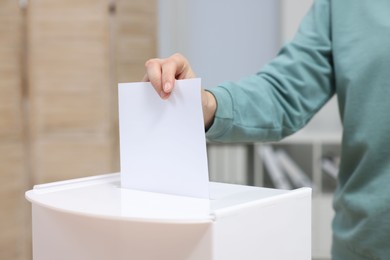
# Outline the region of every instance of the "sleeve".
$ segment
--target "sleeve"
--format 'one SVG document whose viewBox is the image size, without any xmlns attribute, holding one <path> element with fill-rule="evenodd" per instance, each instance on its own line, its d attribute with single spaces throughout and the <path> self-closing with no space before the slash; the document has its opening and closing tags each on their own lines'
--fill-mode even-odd
<svg viewBox="0 0 390 260">
<path fill-rule="evenodd" d="M 256 74 L 236 82 L 227 82 L 209 90 L 215 97 L 217 101 L 217 110 L 213 124 L 206 134 L 208 140 L 233 142 L 272 141 L 279 140 L 301 129 L 326 102 L 332 97 L 335 92 L 332 52 L 330 14 L 330 0 L 315 0 L 313 5 L 303 20 L 297 33 L 292 41 L 283 47 L 275 59 Z"/>
</svg>

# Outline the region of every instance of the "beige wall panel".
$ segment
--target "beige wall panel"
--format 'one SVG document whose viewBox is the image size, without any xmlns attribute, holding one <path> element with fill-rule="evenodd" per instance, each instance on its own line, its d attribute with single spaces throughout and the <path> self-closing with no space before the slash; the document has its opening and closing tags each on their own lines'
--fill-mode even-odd
<svg viewBox="0 0 390 260">
<path fill-rule="evenodd" d="M 4 44 L 0 40 L 0 56 L 2 61 L 0 63 L 0 75 L 1 85 L 0 90 L 1 98 L 5 98 L 2 96 L 8 94 L 19 93 L 21 87 L 13 87 L 16 86 L 20 86 L 20 66 L 18 56 L 19 58 L 19 50 L 14 52 L 3 52 Z"/>
<path fill-rule="evenodd" d="M 9 0 L 0 1 L 0 231 L 0 259 L 11 259 L 20 260 L 29 259 L 28 239 L 30 230 L 27 223 L 28 207 L 23 195 L 27 188 L 28 178 L 26 168 L 23 138 L 23 121 L 21 80 L 22 26 L 22 22 L 21 11 L 17 1 Z"/>
<path fill-rule="evenodd" d="M 118 44 L 118 53 L 126 54 L 118 57 L 118 63 L 125 63 L 127 62 L 140 65 L 140 67 L 144 68 L 144 64 L 146 60 L 150 58 L 154 58 L 155 50 L 155 45 L 156 45 L 154 41 L 148 37 L 144 36 L 137 37 L 123 37 Z"/>
<path fill-rule="evenodd" d="M 111 104 L 110 68 L 109 45 L 108 0 L 38 0 L 29 2 L 29 52 L 30 130 L 33 177 L 34 183 L 42 183 L 110 172 L 112 167 L 112 157 L 113 139 L 111 130 L 112 126 L 110 115 L 112 109 Z"/>
<path fill-rule="evenodd" d="M 105 17 L 99 16 L 88 19 L 84 16 L 77 17 L 72 16 L 73 19 L 69 19 L 69 16 L 63 17 L 32 16 L 30 19 L 33 19 L 34 22 L 32 30 L 35 30 L 33 35 L 31 35 L 35 41 L 42 37 L 52 37 L 56 39 L 62 39 L 67 41 L 72 40 L 80 41 L 81 39 L 86 38 L 93 40 L 102 40 L 102 35 L 104 38 L 104 32 L 103 28 L 107 27 Z"/>
<path fill-rule="evenodd" d="M 108 138 L 104 136 L 82 135 L 77 136 L 49 137 L 35 141 L 34 148 L 34 159 L 33 163 L 36 171 L 34 183 L 44 183 L 81 177 L 107 173 L 111 173 L 112 163 L 111 157 L 112 151 L 112 141 Z"/>
<path fill-rule="evenodd" d="M 7 138 L 19 139 L 22 134 L 22 106 L 21 93 L 20 74 L 20 70 L 19 65 L 12 61 L 12 59 L 5 57 L 0 51 L 0 140 Z M 10 66 L 3 66 L 6 62 L 15 63 Z M 12 56 L 14 60 L 17 56 L 18 57 L 16 53 Z M 0 49 L 3 46 L 0 40 Z"/>
<path fill-rule="evenodd" d="M 4 198 L 4 195 L 14 192 L 18 192 L 22 191 L 25 187 L 27 178 L 26 179 L 25 172 L 24 147 L 21 141 L 0 141 L 0 175 L 1 179 L 0 184 L 0 198 Z"/>
<path fill-rule="evenodd" d="M 140 81 L 142 80 L 144 75 L 145 75 L 145 70 L 144 66 L 140 66 L 139 64 L 129 63 L 122 63 L 120 67 L 119 65 L 117 71 L 118 82 L 127 82 Z"/>
<path fill-rule="evenodd" d="M 30 230 L 28 230 L 26 225 L 27 209 L 27 203 L 24 198 L 24 192 L 28 189 L 26 174 L 24 154 L 23 150 L 24 148 L 22 142 L 12 141 L 1 141 L 0 144 L 0 205 L 0 259 L 27 259 L 27 243 L 29 243 L 26 239 Z"/>
<path fill-rule="evenodd" d="M 47 65 L 43 65 L 35 71 L 36 73 L 30 76 L 30 81 L 34 88 L 32 91 L 35 95 L 50 94 L 48 95 L 58 94 L 58 95 L 66 93 L 67 94 L 81 95 L 86 94 L 99 94 L 107 97 L 108 92 L 107 88 L 108 84 L 107 79 L 107 75 L 94 73 L 92 68 L 90 68 L 83 70 L 82 65 L 73 67 L 61 65 L 51 65 L 48 62 Z M 53 66 L 57 66 L 57 69 L 49 69 Z M 96 69 L 96 71 L 101 71 L 100 69 Z M 49 72 L 51 76 L 47 76 Z"/>
<path fill-rule="evenodd" d="M 60 94 L 65 93 L 80 94 L 99 94 L 108 100 L 110 91 L 109 52 L 108 1 L 97 1 L 77 0 L 69 1 L 63 0 L 61 1 L 38 1 L 30 3 L 29 22 L 29 69 L 30 89 L 33 96 L 37 94 Z"/>
<path fill-rule="evenodd" d="M 51 18 L 54 17 L 56 18 L 71 17 L 75 18 L 80 17 L 84 17 L 84 19 L 98 18 L 102 18 L 102 13 L 106 12 L 108 8 L 107 4 L 108 0 L 37 0 L 33 1 L 29 1 L 29 11 L 34 17 L 38 17 L 43 14 L 47 17 Z"/>
<path fill-rule="evenodd" d="M 148 13 L 142 12 L 138 13 L 132 12 L 130 16 L 128 14 L 127 16 L 119 12 L 118 16 L 120 19 L 121 25 L 118 29 L 118 33 L 122 35 L 128 35 L 128 36 L 132 35 L 136 37 L 138 36 L 142 36 L 150 38 L 155 38 L 156 35 L 150 34 L 156 32 L 156 18 L 154 17 L 155 13 L 153 12 Z"/>
<path fill-rule="evenodd" d="M 91 95 L 68 95 L 44 95 L 36 96 L 31 102 L 31 108 L 32 112 L 30 125 L 34 130 L 34 134 L 33 138 L 44 138 L 44 135 L 60 133 L 92 133 L 97 132 L 109 135 L 110 133 L 110 112 L 108 108 L 109 105 L 107 99 L 102 95 L 91 94 Z"/>
<path fill-rule="evenodd" d="M 19 97 L 6 96 L 9 98 L 5 98 L 3 95 L 0 99 L 0 140 L 5 139 L 12 139 L 16 140 L 19 139 L 22 134 L 22 120 L 21 101 Z M 2 83 L 0 79 L 0 88 Z"/>
<path fill-rule="evenodd" d="M 77 94 L 82 92 L 87 93 L 99 93 L 106 97 L 109 90 L 109 64 L 107 31 L 105 24 L 100 21 L 90 25 L 94 27 L 100 28 L 99 32 L 100 36 L 88 36 L 88 29 L 85 29 L 84 36 L 78 36 L 66 37 L 54 34 L 49 34 L 35 38 L 37 36 L 31 36 L 30 53 L 30 87 L 32 94 L 53 93 L 64 93 L 64 92 Z M 31 29 L 33 35 L 38 34 L 44 29 L 40 27 L 35 29 Z M 63 21 L 59 24 L 70 27 L 67 21 Z M 61 31 L 60 28 L 54 31 Z"/>
<path fill-rule="evenodd" d="M 21 85 L 20 80 L 21 72 L 21 68 L 20 64 L 21 60 L 21 20 L 19 8 L 16 1 L 0 1 L 0 140 L 7 138 L 18 139 L 22 133 L 21 90 Z"/>
<path fill-rule="evenodd" d="M 157 1 L 155 0 L 134 0 L 130 1 L 126 0 L 117 0 L 118 8 L 118 13 L 119 15 L 138 14 L 143 13 L 141 14 L 146 14 L 148 15 L 150 20 L 151 18 L 153 20 L 157 17 L 153 16 L 157 14 Z"/>
<path fill-rule="evenodd" d="M 18 17 L 19 13 L 19 6 L 18 2 L 11 0 L 3 0 L 1 1 L 0 2 L 0 13 L 1 17 L 6 16 L 11 16 Z"/>
<path fill-rule="evenodd" d="M 107 131 L 109 104 L 108 28 L 107 23 L 107 1 L 65 1 L 48 1 L 43 0 L 29 2 L 29 37 L 30 41 L 29 50 L 29 73 L 31 97 L 30 96 L 32 145 L 34 180 L 41 182 L 71 178 L 75 176 L 86 175 L 85 168 L 92 158 L 96 159 L 97 164 L 111 160 L 109 147 L 105 146 L 103 153 L 95 150 L 96 144 L 73 137 L 50 139 L 46 135 L 60 135 L 66 133 L 77 135 L 83 133 L 92 135 Z M 75 156 L 80 151 L 88 151 L 85 156 Z M 104 159 L 98 156 L 104 154 Z M 90 138 L 87 134 L 86 139 Z"/>
<path fill-rule="evenodd" d="M 21 27 L 14 25 L 11 24 L 19 21 L 1 19 L 3 23 L 3 24 L 0 25 L 0 34 L 1 38 L 0 41 L 1 47 L 0 54 L 6 58 L 12 57 L 12 59 L 9 59 L 10 63 L 4 64 L 2 65 L 9 68 L 14 68 L 16 63 L 17 65 L 20 61 L 19 59 L 15 59 L 14 55 L 16 51 L 18 53 L 20 50 L 20 43 L 18 42 L 20 35 L 18 31 Z M 13 28 L 5 28 L 8 24 Z"/>
<path fill-rule="evenodd" d="M 157 38 L 156 34 L 157 30 L 157 4 L 155 0 L 143 0 L 130 1 L 121 0 L 117 1 L 116 34 L 116 57 L 117 61 L 116 65 L 117 69 L 117 77 L 119 82 L 133 81 L 137 81 L 141 80 L 144 73 L 144 65 L 145 61 L 151 58 L 156 57 L 157 53 Z"/>
</svg>

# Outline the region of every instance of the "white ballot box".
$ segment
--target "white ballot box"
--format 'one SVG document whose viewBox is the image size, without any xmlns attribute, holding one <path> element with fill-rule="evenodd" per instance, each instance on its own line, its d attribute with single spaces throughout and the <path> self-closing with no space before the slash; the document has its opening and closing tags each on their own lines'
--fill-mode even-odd
<svg viewBox="0 0 390 260">
<path fill-rule="evenodd" d="M 210 182 L 210 199 L 203 199 L 124 189 L 120 187 L 120 174 L 104 175 L 39 185 L 25 194 L 32 205 L 33 237 L 33 260 L 113 260 L 240 260 L 262 259 L 267 260 L 311 260 L 311 188 L 303 188 L 290 191 Z"/>
</svg>

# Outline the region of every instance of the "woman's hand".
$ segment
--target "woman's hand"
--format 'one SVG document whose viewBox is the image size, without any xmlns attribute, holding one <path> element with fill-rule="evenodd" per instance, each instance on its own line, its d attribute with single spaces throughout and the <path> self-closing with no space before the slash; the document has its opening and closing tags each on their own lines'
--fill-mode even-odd
<svg viewBox="0 0 390 260">
<path fill-rule="evenodd" d="M 145 63 L 146 73 L 144 77 L 144 81 L 150 81 L 154 88 L 162 99 L 167 99 L 172 91 L 175 83 L 175 79 L 185 79 L 196 78 L 195 74 L 192 70 L 186 58 L 180 54 L 175 54 L 165 59 L 150 59 Z"/>
<path fill-rule="evenodd" d="M 180 54 L 175 54 L 165 59 L 157 59 L 157 58 L 148 60 L 145 64 L 146 72 L 143 81 L 150 81 L 159 96 L 163 99 L 168 99 L 173 89 L 176 79 L 188 79 L 196 77 L 186 58 Z M 201 97 L 205 127 L 207 129 L 210 127 L 214 119 L 217 104 L 214 96 L 209 92 L 202 89 Z"/>
</svg>

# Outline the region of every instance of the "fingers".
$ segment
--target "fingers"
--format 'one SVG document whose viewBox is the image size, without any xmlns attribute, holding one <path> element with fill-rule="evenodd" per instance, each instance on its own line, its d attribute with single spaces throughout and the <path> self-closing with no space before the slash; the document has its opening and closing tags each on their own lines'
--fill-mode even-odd
<svg viewBox="0 0 390 260">
<path fill-rule="evenodd" d="M 178 79 L 186 79 L 193 78 L 195 77 L 195 73 L 192 70 L 189 63 L 186 58 L 182 55 L 178 53 L 177 53 L 173 55 L 169 58 L 176 64 L 176 69 L 175 78 Z"/>
<path fill-rule="evenodd" d="M 145 74 L 142 80 L 142 82 L 149 82 L 150 81 L 147 74 Z"/>
<path fill-rule="evenodd" d="M 170 94 L 173 89 L 177 71 L 177 66 L 176 62 L 170 59 L 163 62 L 162 67 L 162 77 L 163 91 L 168 94 L 169 92 Z"/>
<path fill-rule="evenodd" d="M 145 74 L 144 79 L 146 79 L 146 81 L 150 81 L 152 85 L 158 94 L 161 96 L 162 89 L 161 72 L 161 60 L 157 59 L 149 59 L 145 64 L 146 72 L 146 76 Z"/>
<path fill-rule="evenodd" d="M 185 79 L 194 78 L 195 76 L 190 67 L 188 62 L 185 57 L 180 54 L 175 54 L 167 59 L 163 60 L 162 65 L 162 79 L 163 89 L 165 93 L 171 93 L 176 79 Z"/>
<path fill-rule="evenodd" d="M 181 54 L 175 54 L 166 59 L 150 59 L 145 63 L 146 73 L 143 80 L 146 81 L 150 81 L 154 88 L 160 96 L 161 98 L 166 99 L 169 97 L 173 89 L 176 79 L 184 79 L 196 77 L 189 65 L 187 60 Z"/>
</svg>

